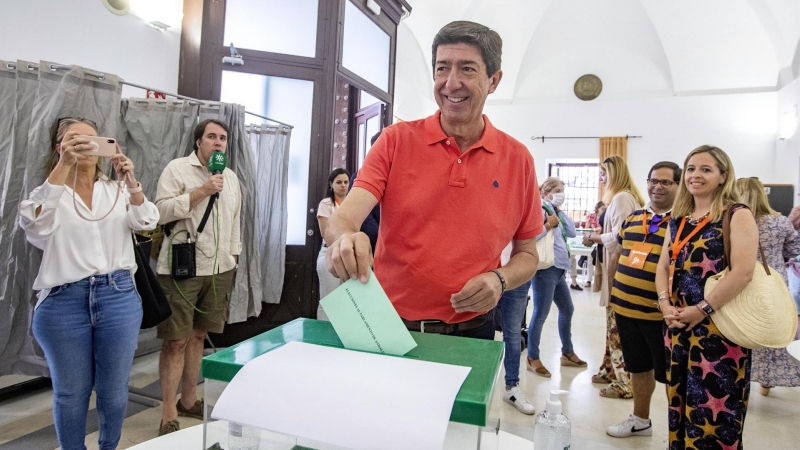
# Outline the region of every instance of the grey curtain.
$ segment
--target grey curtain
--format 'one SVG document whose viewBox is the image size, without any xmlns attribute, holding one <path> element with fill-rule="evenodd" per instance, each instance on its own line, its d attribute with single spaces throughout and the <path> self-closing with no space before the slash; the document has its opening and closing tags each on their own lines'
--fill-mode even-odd
<svg viewBox="0 0 800 450">
<path fill-rule="evenodd" d="M 283 126 L 259 125 L 250 125 L 248 129 L 250 142 L 256 157 L 256 207 L 255 228 L 260 231 L 256 233 L 255 250 L 261 257 L 261 278 L 263 282 L 263 302 L 276 304 L 280 302 L 285 272 L 285 254 L 287 230 L 288 204 L 287 206 L 289 149 L 291 128 Z"/>
<path fill-rule="evenodd" d="M 243 321 L 260 313 L 262 302 L 279 303 L 284 275 L 287 211 L 288 167 L 290 129 L 286 127 L 251 126 L 249 131 L 244 122 L 244 106 L 228 104 L 211 104 L 200 107 L 182 101 L 133 99 L 120 101 L 121 85 L 117 76 L 94 73 L 78 66 L 67 71 L 53 68 L 53 63 L 43 61 L 37 64 L 17 60 L 15 70 L 4 61 L 0 70 L 0 219 L 0 374 L 49 375 L 46 362 L 30 331 L 36 298 L 32 286 L 41 262 L 41 252 L 28 244 L 17 220 L 18 203 L 47 178 L 45 163 L 53 149 L 49 134 L 59 118 L 70 116 L 89 118 L 98 124 L 100 135 L 117 137 L 124 152 L 135 162 L 146 196 L 154 198 L 158 179 L 167 162 L 192 152 L 194 126 L 200 120 L 214 117 L 229 125 L 229 167 L 238 175 L 243 196 L 242 217 L 243 250 L 231 304 L 230 323 Z"/>
<path fill-rule="evenodd" d="M 242 194 L 241 225 L 241 239 L 243 246 L 242 252 L 239 257 L 239 267 L 231 299 L 228 323 L 244 322 L 249 316 L 258 316 L 261 311 L 264 294 L 265 282 L 261 277 L 264 254 L 256 250 L 256 235 L 262 234 L 264 230 L 256 226 L 256 210 L 255 157 L 251 148 L 244 121 L 245 110 L 243 106 L 223 103 L 211 103 L 200 107 L 198 120 L 217 119 L 227 124 L 229 128 L 228 143 L 228 166 L 237 174 Z"/>
<path fill-rule="evenodd" d="M 97 123 L 100 135 L 115 136 L 119 117 L 121 85 L 117 76 L 106 74 L 96 77 L 90 71 L 76 66 L 67 71 L 54 69 L 55 63 L 44 61 L 39 63 L 38 80 L 34 87 L 29 84 L 30 78 L 22 74 L 33 73 L 34 64 L 18 61 L 14 128 L 13 132 L 12 165 L 19 169 L 9 171 L 3 185 L 3 223 L 10 211 L 15 211 L 20 200 L 47 178 L 45 164 L 52 149 L 49 133 L 59 117 L 75 116 L 91 119 Z M 11 330 L 1 336 L 8 336 L 5 341 L 0 341 L 0 374 L 17 373 L 33 375 L 47 375 L 47 365 L 33 339 L 30 329 L 33 308 L 36 298 L 32 288 L 41 260 L 41 251 L 29 245 L 15 221 L 8 233 L 4 232 L 0 244 L 0 255 L 6 256 L 5 264 L 0 264 L 3 271 L 0 282 L 5 281 L 0 287 L 0 311 L 9 311 Z M 31 97 L 30 87 L 35 89 L 35 96 Z"/>
<path fill-rule="evenodd" d="M 7 262 L 13 258 L 9 239 L 2 236 L 8 236 L 15 222 L 16 214 L 13 207 L 16 201 L 6 200 L 16 196 L 9 192 L 10 175 L 14 167 L 13 160 L 13 139 L 16 105 L 17 75 L 14 62 L 0 60 L 0 259 L 0 271 L 2 275 L 0 282 L 0 311 L 9 311 L 9 314 L 0 313 L 0 343 L 4 344 L 8 343 L 12 333 L 14 312 L 17 308 L 9 294 L 13 288 L 13 279 L 9 276 Z M 0 361 L 5 361 L 4 348 L 0 345 Z"/>
<path fill-rule="evenodd" d="M 16 101 L 16 74 L 15 63 L 7 61 L 0 60 L 0 192 L 4 192 L 7 188 L 7 177 L 10 170 L 10 156 L 12 149 L 13 135 L 12 137 L 14 116 Z M 4 216 L 5 210 L 0 208 L 0 221 Z"/>
<path fill-rule="evenodd" d="M 16 84 L 13 88 L 15 111 L 13 115 L 12 143 L 9 157 L 9 163 L 3 185 L 2 200 L 2 232 L 0 236 L 0 274 L 0 310 L 8 314 L 0 314 L 0 375 L 13 373 L 48 376 L 49 372 L 41 350 L 35 342 L 30 327 L 32 319 L 31 287 L 35 274 L 29 278 L 25 272 L 27 270 L 26 255 L 29 250 L 24 234 L 19 228 L 17 218 L 18 203 L 28 194 L 23 192 L 23 185 L 27 156 L 28 136 L 38 83 L 38 64 L 17 60 L 16 65 Z M 0 89 L 5 90 L 8 86 L 4 84 Z"/>
<path fill-rule="evenodd" d="M 158 180 L 165 166 L 173 159 L 187 155 L 187 149 L 191 151 L 194 128 L 197 122 L 198 106 L 181 100 L 134 99 L 122 99 L 120 110 L 120 119 L 117 137 L 122 150 L 133 162 L 136 168 L 137 177 L 141 183 L 145 196 L 149 199 L 155 199 Z"/>
<path fill-rule="evenodd" d="M 11 167 L 4 182 L 3 201 L 3 232 L 0 236 L 0 254 L 5 264 L 0 265 L 0 270 L 5 270 L 5 276 L 0 278 L 0 311 L 9 311 L 2 326 L 9 326 L 0 343 L 0 374 L 16 373 L 34 375 L 48 375 L 48 370 L 44 355 L 34 339 L 30 326 L 33 313 L 33 305 L 30 301 L 30 286 L 33 282 L 33 277 L 27 285 L 25 276 L 18 277 L 18 272 L 26 270 L 27 242 L 17 223 L 17 208 L 20 202 L 26 195 L 22 189 L 27 161 L 28 137 L 39 80 L 38 64 L 27 61 L 17 61 L 17 79 L 15 93 L 15 109 L 12 136 L 13 141 L 10 156 Z"/>
</svg>

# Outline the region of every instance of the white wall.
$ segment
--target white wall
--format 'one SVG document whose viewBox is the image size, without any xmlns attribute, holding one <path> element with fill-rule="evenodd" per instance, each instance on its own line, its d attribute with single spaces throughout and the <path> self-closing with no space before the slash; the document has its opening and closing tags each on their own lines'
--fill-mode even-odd
<svg viewBox="0 0 800 450">
<path fill-rule="evenodd" d="M 584 102 L 580 101 L 485 106 L 484 111 L 495 126 L 522 142 L 529 148 L 536 162 L 537 176 L 541 179 L 546 176 L 547 159 L 576 158 L 598 158 L 599 142 L 593 139 L 579 140 L 532 140 L 531 136 L 610 136 L 641 135 L 643 139 L 630 139 L 628 147 L 628 161 L 633 177 L 642 189 L 649 169 L 657 161 L 670 160 L 682 165 L 684 158 L 692 149 L 704 144 L 716 145 L 726 151 L 732 158 L 737 177 L 756 176 L 766 183 L 796 183 L 800 143 L 793 140 L 795 156 L 790 170 L 786 168 L 776 171 L 777 93 L 762 93 L 679 97 L 668 97 Z M 405 120 L 412 120 L 433 113 L 437 106 L 429 104 L 423 108 L 398 110 L 395 114 Z M 800 83 L 794 83 L 795 89 L 795 103 L 800 102 Z M 404 95 L 398 83 L 398 96 Z"/>
<path fill-rule="evenodd" d="M 776 93 L 761 93 L 717 96 L 687 97 L 671 97 L 609 101 L 545 103 L 541 104 L 494 106 L 485 108 L 486 113 L 496 125 L 527 145 L 536 160 L 537 175 L 546 176 L 546 159 L 551 158 L 597 158 L 600 144 L 595 140 L 570 140 L 532 141 L 531 136 L 609 136 L 642 135 L 643 139 L 630 139 L 628 147 L 628 162 L 636 183 L 643 183 L 651 166 L 660 160 L 671 160 L 681 165 L 687 153 L 699 145 L 708 144 L 719 146 L 732 157 L 737 176 L 757 176 L 766 182 L 773 180 L 776 124 Z"/>
<path fill-rule="evenodd" d="M 172 31 L 160 32 L 135 15 L 117 16 L 108 11 L 99 0 L 0 0 L 0 15 L 3 19 L 0 29 L 0 59 L 13 61 L 19 59 L 37 62 L 47 60 L 65 64 L 75 64 L 99 71 L 113 73 L 128 81 L 173 93 L 177 91 L 180 38 L 179 32 Z M 143 90 L 125 88 L 122 96 L 144 96 Z"/>
<path fill-rule="evenodd" d="M 798 127 L 797 109 L 800 102 L 800 79 L 796 79 L 783 88 L 777 94 L 776 120 L 780 127 L 784 113 L 794 114 L 794 120 L 787 124 L 791 135 L 785 139 L 776 141 L 776 168 L 775 173 L 777 182 L 794 184 L 796 193 L 800 182 L 800 133 Z M 795 205 L 799 204 L 798 200 L 795 196 Z"/>
</svg>

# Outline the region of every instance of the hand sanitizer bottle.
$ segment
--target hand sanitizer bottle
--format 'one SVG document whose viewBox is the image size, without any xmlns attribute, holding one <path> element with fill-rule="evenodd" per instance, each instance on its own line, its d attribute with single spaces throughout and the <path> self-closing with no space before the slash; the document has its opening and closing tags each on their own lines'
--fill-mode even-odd
<svg viewBox="0 0 800 450">
<path fill-rule="evenodd" d="M 567 394 L 569 391 L 557 390 L 551 390 L 549 399 L 546 404 L 546 408 L 537 416 L 534 431 L 534 450 L 570 450 L 571 426 L 569 420 L 562 413 L 562 404 L 558 396 L 561 394 Z"/>
</svg>

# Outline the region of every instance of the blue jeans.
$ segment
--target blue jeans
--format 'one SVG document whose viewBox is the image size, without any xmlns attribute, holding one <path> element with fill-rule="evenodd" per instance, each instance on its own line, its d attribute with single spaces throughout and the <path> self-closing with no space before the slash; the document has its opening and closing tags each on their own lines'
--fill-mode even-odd
<svg viewBox="0 0 800 450">
<path fill-rule="evenodd" d="M 532 281 L 533 285 L 533 311 L 529 326 L 528 337 L 528 356 L 532 359 L 539 359 L 539 345 L 543 326 L 550 310 L 551 304 L 555 303 L 559 311 L 558 326 L 562 347 L 561 352 L 565 355 L 573 353 L 573 347 L 571 339 L 571 321 L 574 309 L 569 289 L 564 277 L 565 271 L 554 266 L 547 269 L 537 271 Z"/>
<path fill-rule="evenodd" d="M 527 297 L 532 281 L 528 281 L 515 289 L 504 292 L 496 308 L 496 313 L 500 314 L 503 338 L 505 345 L 504 365 L 505 369 L 505 380 L 506 386 L 513 387 L 519 385 L 519 371 L 521 347 L 521 332 L 522 322 L 524 318 L 527 304 Z"/>
<path fill-rule="evenodd" d="M 142 318 L 141 302 L 129 270 L 120 270 L 110 274 L 92 276 L 76 282 L 55 287 L 35 311 L 33 321 L 33 334 L 44 351 L 49 366 L 54 392 L 54 420 L 60 446 L 63 450 L 84 449 L 86 420 L 90 396 L 93 386 L 97 394 L 96 402 L 99 418 L 99 449 L 113 449 L 117 447 L 128 402 L 128 382 Z"/>
</svg>

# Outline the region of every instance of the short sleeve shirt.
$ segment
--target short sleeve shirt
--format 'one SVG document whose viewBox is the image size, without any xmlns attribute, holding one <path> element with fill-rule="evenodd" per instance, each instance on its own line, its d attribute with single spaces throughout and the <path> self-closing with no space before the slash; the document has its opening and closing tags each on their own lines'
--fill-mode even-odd
<svg viewBox="0 0 800 450">
<path fill-rule="evenodd" d="M 328 218 L 337 210 L 337 205 L 328 197 L 327 197 L 320 201 L 317 210 L 317 218 Z M 323 236 L 323 244 L 325 242 Z"/>
<path fill-rule="evenodd" d="M 500 254 L 509 241 L 535 238 L 543 229 L 541 204 L 532 156 L 524 145 L 494 127 L 484 115 L 485 128 L 481 138 L 462 154 L 454 137 L 446 135 L 440 124 L 440 112 L 426 119 L 396 124 L 385 129 L 368 154 L 353 186 L 369 190 L 381 204 L 381 225 L 374 265 L 375 274 L 401 317 L 408 320 L 434 319 L 458 324 L 482 313 L 456 313 L 450 302 L 451 295 L 459 292 L 471 278 L 500 266 Z"/>
<path fill-rule="evenodd" d="M 338 206 L 327 197 L 320 201 L 317 210 L 317 218 L 323 217 L 328 219 L 335 211 Z"/>
<path fill-rule="evenodd" d="M 610 304 L 615 313 L 629 318 L 646 320 L 659 321 L 663 320 L 663 315 L 657 308 L 658 297 L 656 293 L 655 279 L 660 256 L 663 250 L 667 227 L 670 217 L 670 213 L 660 214 L 660 221 L 656 221 L 658 227 L 655 232 L 648 232 L 656 214 L 649 208 L 637 210 L 627 217 L 620 228 L 617 238 L 617 243 L 622 246 L 621 254 L 610 294 Z M 632 248 L 638 243 L 645 243 L 653 246 L 642 268 L 631 267 L 630 258 Z"/>
</svg>

